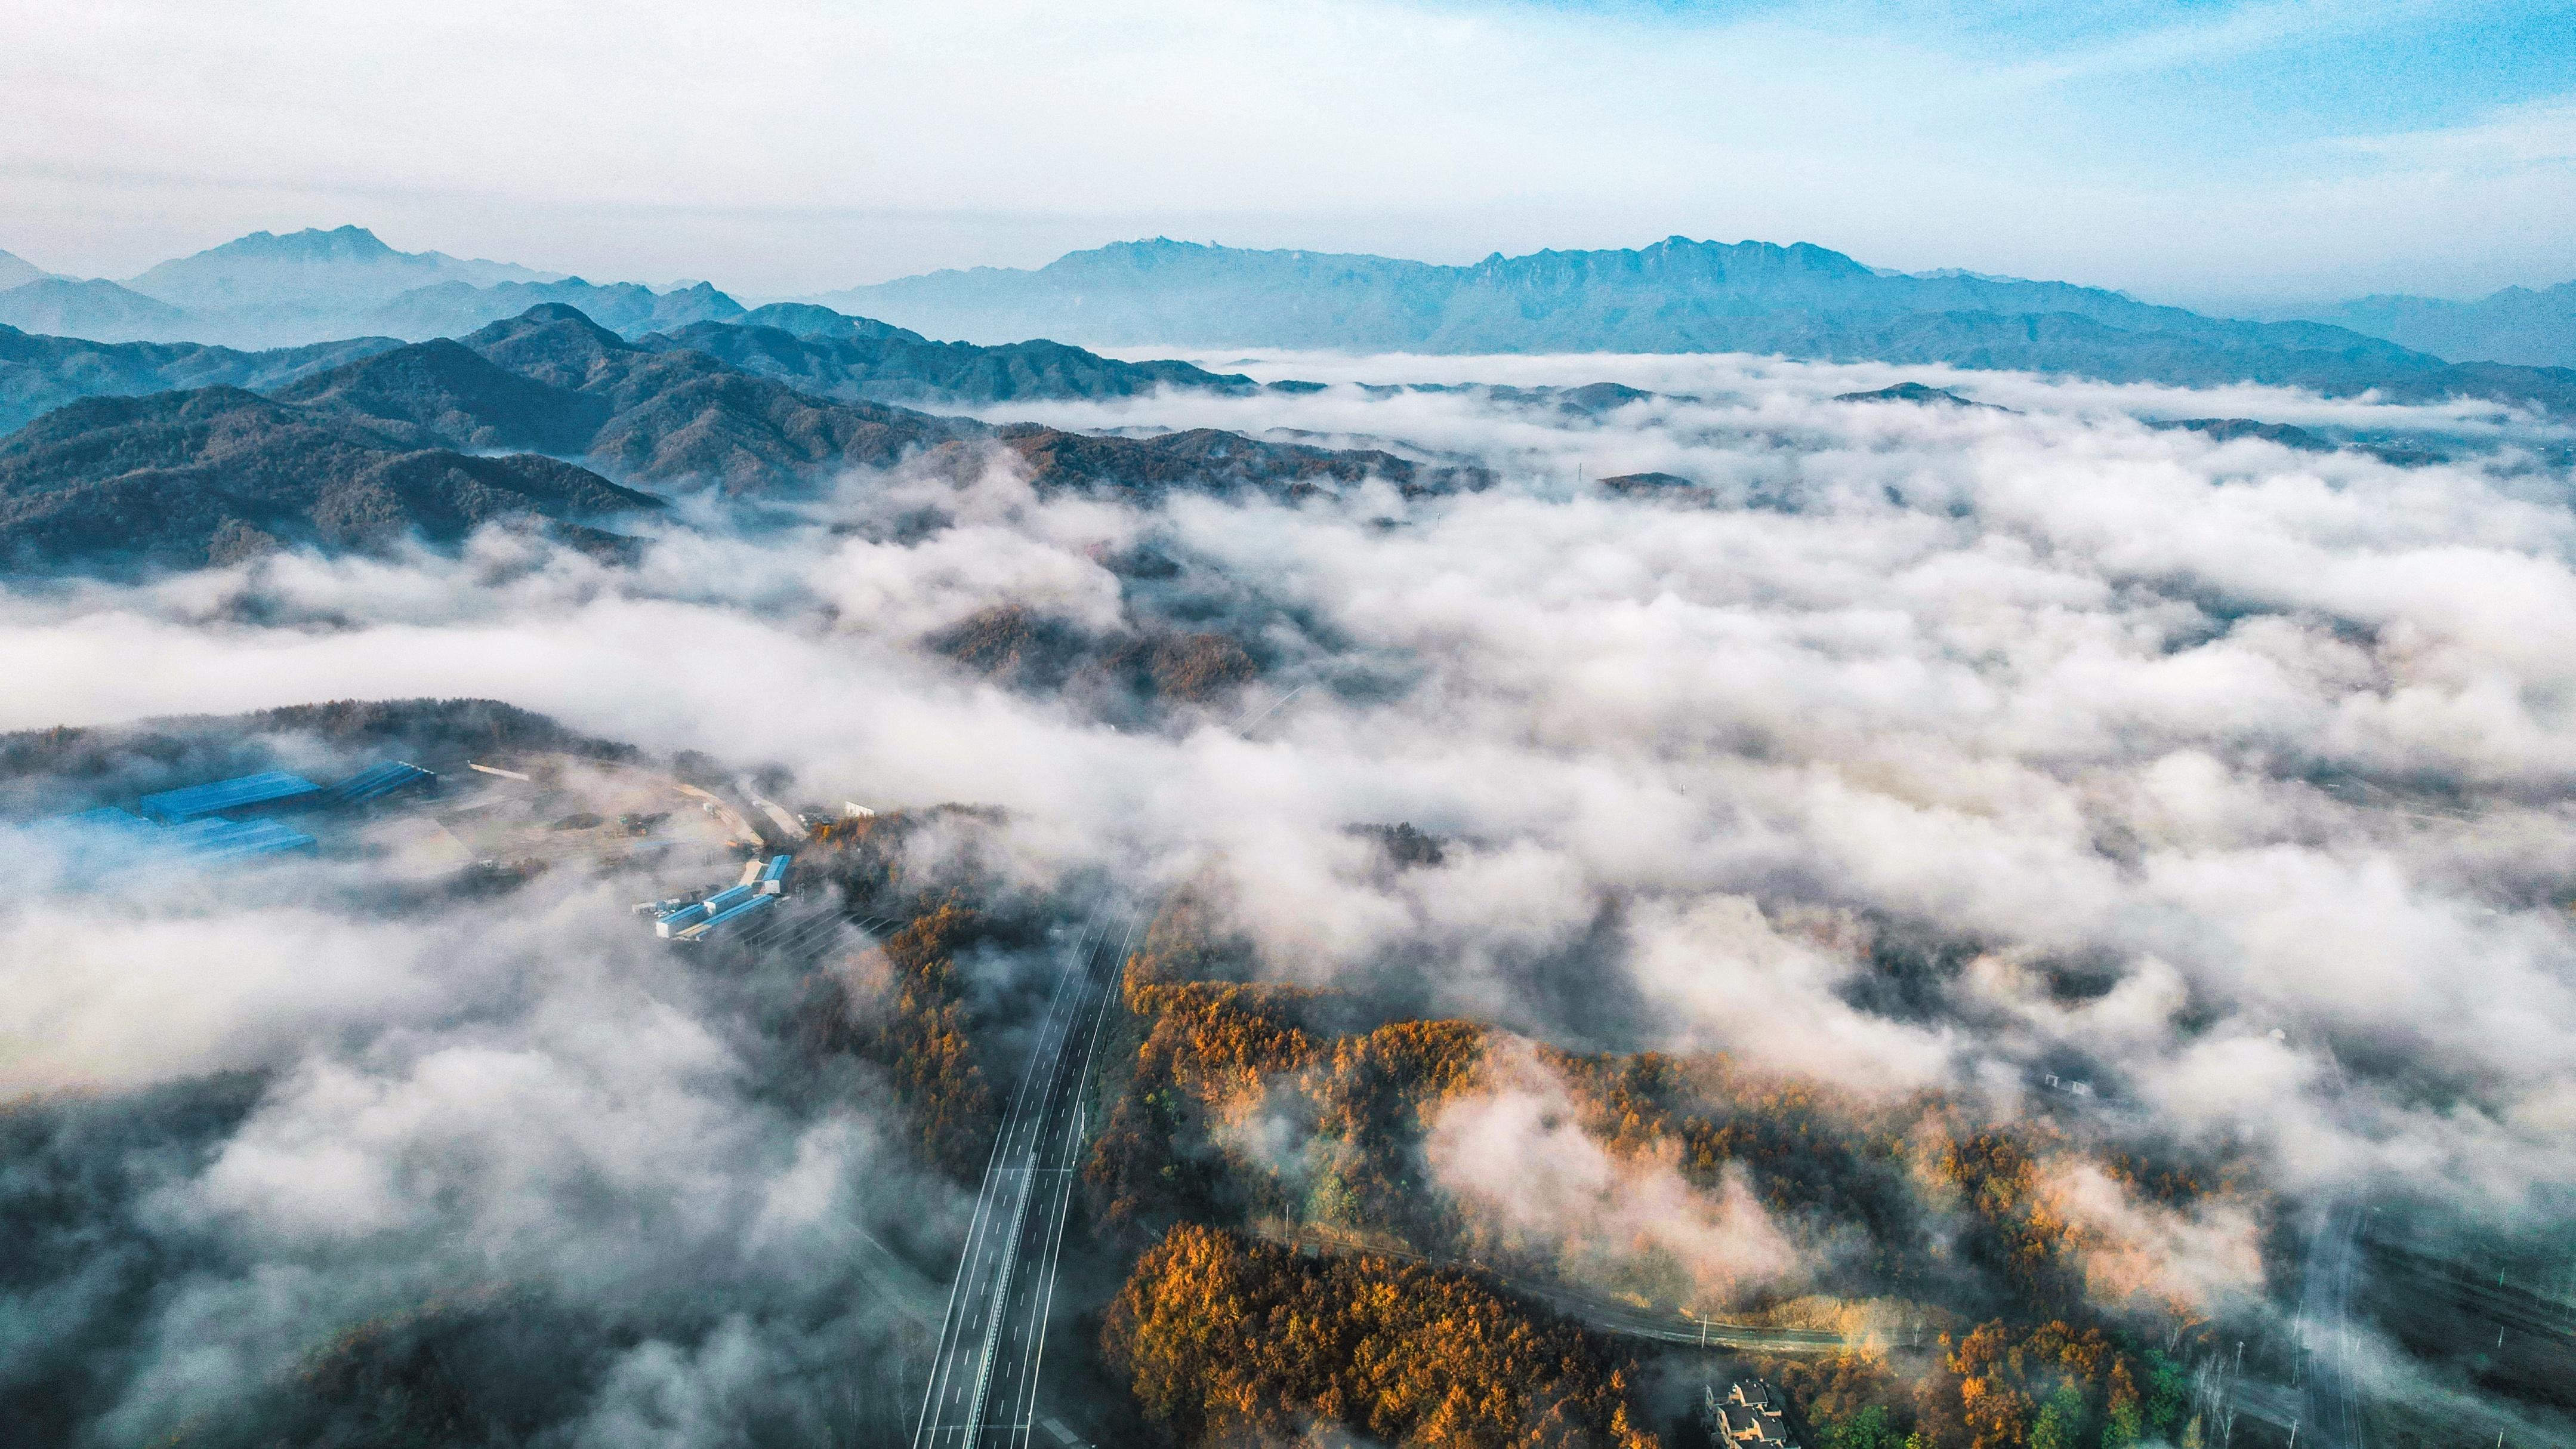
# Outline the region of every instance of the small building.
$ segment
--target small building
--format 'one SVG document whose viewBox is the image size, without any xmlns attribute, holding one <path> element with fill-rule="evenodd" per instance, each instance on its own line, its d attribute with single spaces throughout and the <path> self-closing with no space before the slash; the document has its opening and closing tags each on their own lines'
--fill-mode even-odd
<svg viewBox="0 0 2576 1449">
<path fill-rule="evenodd" d="M 766 897 L 784 894 L 786 881 L 793 857 L 787 854 L 780 854 L 770 858 L 765 864 L 759 866 L 751 882 L 755 890 Z"/>
<path fill-rule="evenodd" d="M 1785 1401 L 1778 1391 L 1761 1378 L 1746 1378 L 1733 1382 L 1722 1397 L 1714 1384 L 1704 1387 L 1700 1418 L 1712 1440 L 1721 1449 L 1743 1446 L 1750 1449 L 1795 1445 L 1784 1413 Z"/>
<path fill-rule="evenodd" d="M 656 924 L 656 935 L 665 939 L 696 939 L 688 933 L 729 910 L 758 897 L 759 893 L 753 884 L 737 884 L 697 901 L 684 904 L 658 917 Z"/>
<path fill-rule="evenodd" d="M 322 788 L 300 776 L 288 772 L 272 771 L 146 795 L 139 802 L 142 813 L 165 825 L 177 825 L 211 816 L 270 813 L 320 802 Z"/>
</svg>

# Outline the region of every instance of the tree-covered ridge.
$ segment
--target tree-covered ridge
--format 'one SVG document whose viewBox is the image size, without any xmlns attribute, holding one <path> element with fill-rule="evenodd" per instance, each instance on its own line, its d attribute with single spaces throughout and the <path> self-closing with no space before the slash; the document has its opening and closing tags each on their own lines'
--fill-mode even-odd
<svg viewBox="0 0 2576 1449">
<path fill-rule="evenodd" d="M 1131 1380 L 1146 1418 L 1184 1445 L 1223 1443 L 1245 1436 L 1288 1438 L 1323 1418 L 1381 1440 L 1435 1449 L 1648 1449 L 1657 1442 L 1632 1422 L 1627 1397 L 1631 1366 L 1610 1344 L 1563 1319 L 1500 1295 L 1474 1275 L 1369 1256 L 1316 1258 L 1199 1225 L 1180 1224 L 1145 1254 L 1108 1312 L 1103 1341 L 1110 1364 Z"/>
<path fill-rule="evenodd" d="M 2177 1357 L 2203 1336 L 2211 1305 L 2126 1281 L 2139 1251 L 2085 1194 L 2107 1190 L 2140 1212 L 2186 1215 L 2244 1203 L 2223 1163 L 2108 1151 L 2038 1119 L 1996 1120 L 1943 1093 L 1875 1103 L 1712 1056 L 1567 1051 L 1460 1020 L 1369 1020 L 1363 1003 L 1338 992 L 1257 982 L 1258 954 L 1205 895 L 1183 892 L 1159 914 L 1121 982 L 1125 1018 L 1103 1083 L 1107 1119 L 1085 1168 L 1094 1211 L 1132 1243 L 1194 1224 L 1271 1232 L 1282 1224 L 1503 1274 L 1483 1281 L 1592 1287 L 1615 1242 L 1531 1239 L 1441 1176 L 1431 1145 L 1444 1120 L 1543 1078 L 1567 1118 L 1621 1171 L 1675 1173 L 1700 1205 L 1745 1190 L 1814 1255 L 1802 1275 L 1724 1307 L 1730 1311 L 1930 1325 L 1934 1336 L 1829 1358 L 1771 1363 L 1826 1443 L 1844 1449 L 2089 1449 L 2179 1438 L 2191 1427 Z"/>
</svg>

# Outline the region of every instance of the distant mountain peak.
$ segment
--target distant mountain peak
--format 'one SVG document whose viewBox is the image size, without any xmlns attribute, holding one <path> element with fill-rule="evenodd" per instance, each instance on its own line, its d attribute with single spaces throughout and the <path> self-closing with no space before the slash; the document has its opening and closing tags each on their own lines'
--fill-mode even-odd
<svg viewBox="0 0 2576 1449">
<path fill-rule="evenodd" d="M 312 228 L 281 234 L 261 230 L 194 254 L 159 263 L 128 283 L 134 290 L 191 311 L 292 330 L 303 320 L 378 305 L 407 290 L 452 280 L 478 286 L 517 280 L 544 280 L 544 275 L 516 265 L 456 258 L 439 252 L 406 252 L 392 248 L 368 229 L 352 224 L 329 229 Z"/>
<path fill-rule="evenodd" d="M 254 257 L 302 260 L 372 260 L 405 255 L 385 243 L 370 230 L 350 223 L 333 229 L 309 228 L 283 234 L 260 230 L 196 254 L 200 256 Z"/>
</svg>

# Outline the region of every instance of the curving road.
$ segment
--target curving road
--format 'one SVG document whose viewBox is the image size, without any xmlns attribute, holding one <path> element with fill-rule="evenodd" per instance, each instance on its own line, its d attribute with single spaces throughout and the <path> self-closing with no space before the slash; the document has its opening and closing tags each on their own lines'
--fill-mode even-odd
<svg viewBox="0 0 2576 1449">
<path fill-rule="evenodd" d="M 1083 1139 L 1082 1097 L 1107 1000 L 1132 927 L 1120 934 L 1098 918 L 1073 943 L 1040 1029 L 1034 1050 L 999 1130 L 950 1297 L 914 1442 L 918 1449 L 1025 1449 L 1031 1435 L 1040 1365 L 1061 1243 Z"/>
</svg>

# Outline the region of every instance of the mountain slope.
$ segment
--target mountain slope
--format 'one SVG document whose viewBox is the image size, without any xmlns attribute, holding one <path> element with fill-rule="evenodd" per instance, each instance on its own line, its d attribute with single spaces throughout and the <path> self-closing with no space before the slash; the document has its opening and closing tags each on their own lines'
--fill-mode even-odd
<svg viewBox="0 0 2576 1449">
<path fill-rule="evenodd" d="M 576 525 L 576 537 L 594 542 L 607 538 L 574 522 L 657 506 L 659 502 L 563 461 L 529 455 L 490 457 L 417 446 L 353 422 L 225 386 L 134 398 L 94 398 L 57 410 L 0 441 L 0 561 L 15 568 L 219 562 L 277 541 L 373 549 L 410 535 L 450 542 L 479 524 L 514 519 Z"/>
<path fill-rule="evenodd" d="M 1026 460 L 1034 483 L 1041 488 L 1112 492 L 1147 502 L 1184 487 L 1258 491 L 1294 500 L 1373 477 L 1385 479 L 1407 496 L 1485 488 L 1495 480 L 1480 466 L 1422 464 L 1379 450 L 1342 450 L 1256 440 L 1222 430 L 1196 429 L 1141 438 L 1079 434 L 1033 424 L 1014 424 L 997 429 L 997 441 Z"/>
<path fill-rule="evenodd" d="M 760 491 L 845 466 L 887 466 L 912 451 L 984 432 L 980 425 L 877 404 L 816 398 L 774 380 L 753 376 L 700 352 L 633 345 L 569 307 L 551 303 L 472 334 L 461 343 L 499 368 L 557 391 L 566 406 L 597 409 L 598 422 L 579 450 L 615 476 L 637 480 L 714 482 L 729 492 Z"/>
<path fill-rule="evenodd" d="M 305 375 L 401 345 L 392 338 L 362 338 L 291 349 L 250 352 L 193 343 L 98 342 L 72 337 L 36 335 L 0 324 L 0 435 L 46 412 L 88 396 L 127 396 L 223 384 L 258 391 L 283 386 Z"/>
<path fill-rule="evenodd" d="M 46 278 L 50 274 L 11 253 L 0 251 L 0 292 L 5 290 Z"/>
<path fill-rule="evenodd" d="M 2536 373 L 2464 373 L 2432 354 L 2315 321 L 2252 322 L 2212 318 L 2088 287 L 1951 273 L 1908 275 L 1882 272 L 1820 246 L 1697 242 L 1678 237 L 1638 250 L 1548 252 L 1454 267 L 1376 257 L 1233 249 L 1155 240 L 1074 253 L 1038 270 L 941 272 L 833 294 L 817 300 L 934 333 L 980 339 L 1040 334 L 1096 346 L 1264 346 L 1449 352 L 1628 351 L 1743 351 L 1819 360 L 1878 360 L 2069 373 L 2112 380 L 2196 384 L 2248 380 L 2347 393 L 2396 387 L 2551 406 L 2576 379 Z"/>
<path fill-rule="evenodd" d="M 868 401 L 821 398 L 684 347 L 634 345 L 571 308 L 552 303 L 460 339 L 389 347 L 298 378 L 265 397 L 225 385 L 139 397 L 95 397 L 52 411 L 0 441 L 0 567 L 205 562 L 268 539 L 362 548 L 408 533 L 442 542 L 491 519 L 541 518 L 555 525 L 655 503 L 609 478 L 759 494 L 916 456 L 957 477 L 982 468 L 995 450 L 1018 454 L 1040 488 L 1116 492 L 1147 501 L 1178 487 L 1261 490 L 1289 498 L 1378 476 L 1411 493 L 1486 485 L 1480 469 L 1425 465 L 1393 455 L 1264 442 L 1209 430 L 1148 438 L 1098 437 L 1027 425 L 1002 428 Z M 59 339 L 17 339 L 21 348 L 82 347 Z M 468 456 L 468 450 L 506 450 L 512 457 Z"/>
<path fill-rule="evenodd" d="M 639 340 L 643 346 L 697 350 L 742 369 L 819 395 L 856 400 L 989 403 L 1031 399 L 1127 397 L 1169 387 L 1231 392 L 1248 391 L 1255 386 L 1248 377 L 1212 373 L 1178 361 L 1123 362 L 1059 343 L 1038 340 L 993 346 L 931 341 L 907 330 L 810 308 L 849 325 L 836 330 L 812 316 L 797 319 L 807 330 L 802 333 L 751 321 L 785 309 L 765 308 L 731 324 L 701 323 Z"/>
<path fill-rule="evenodd" d="M 2399 295 L 2372 296 L 2288 314 L 2343 327 L 2456 361 L 2477 361 L 2550 367 L 2576 367 L 2576 280 L 2539 290 L 2512 286 L 2472 302 Z"/>
<path fill-rule="evenodd" d="M 745 315 L 743 306 L 705 282 L 689 288 L 659 293 L 632 282 L 598 286 L 576 277 L 552 282 L 504 282 L 481 287 L 453 281 L 405 291 L 361 318 L 361 330 L 414 339 L 460 335 L 543 304 L 558 303 L 576 308 L 601 325 L 626 336 L 665 331 L 695 323 L 728 321 Z"/>
<path fill-rule="evenodd" d="M 106 281 L 48 277 L 0 291 L 0 324 L 26 331 L 109 342 L 181 340 L 193 329 L 189 314 L 162 301 Z"/>
</svg>

